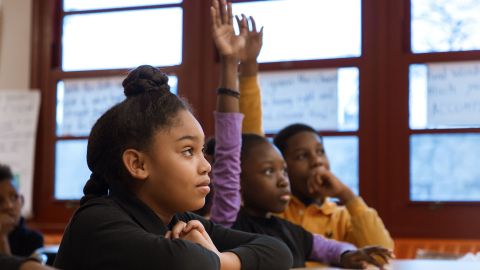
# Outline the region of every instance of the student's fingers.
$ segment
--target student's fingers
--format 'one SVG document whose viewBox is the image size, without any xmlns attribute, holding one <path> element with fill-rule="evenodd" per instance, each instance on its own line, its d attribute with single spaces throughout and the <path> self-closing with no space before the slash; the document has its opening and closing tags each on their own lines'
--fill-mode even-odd
<svg viewBox="0 0 480 270">
<path fill-rule="evenodd" d="M 245 18 L 246 22 L 246 28 L 248 32 L 251 32 L 251 23 L 247 17 L 243 14 L 242 13 L 242 18 Z"/>
<path fill-rule="evenodd" d="M 212 31 L 215 31 L 218 27 L 217 17 L 215 8 L 214 7 L 210 7 L 210 11 L 212 20 Z"/>
<path fill-rule="evenodd" d="M 221 0 L 220 3 L 220 13 L 222 25 L 228 23 L 228 17 L 227 4 L 226 0 Z"/>
<path fill-rule="evenodd" d="M 222 23 L 221 20 L 220 14 L 219 0 L 212 0 L 212 8 L 211 6 L 212 19 L 215 27 L 220 27 Z"/>
<path fill-rule="evenodd" d="M 184 229 L 183 230 L 184 233 L 188 233 L 189 232 L 193 229 L 195 229 L 199 231 L 202 235 L 207 232 L 205 230 L 205 229 L 203 225 L 200 221 L 196 220 L 190 220 L 186 225 Z"/>
<path fill-rule="evenodd" d="M 257 32 L 256 23 L 253 17 L 252 16 L 248 17 L 250 18 L 251 27 L 251 31 L 256 33 Z"/>
<path fill-rule="evenodd" d="M 362 254 L 361 251 L 356 250 L 354 251 L 350 251 L 342 255 L 341 262 L 341 266 L 345 268 L 363 269 L 367 267 L 368 264 L 361 258 Z"/>
<path fill-rule="evenodd" d="M 382 247 L 377 247 L 373 246 L 375 247 L 368 247 L 364 248 L 366 253 L 367 254 L 372 257 L 377 261 L 383 264 L 387 264 L 389 261 L 389 260 L 393 258 L 393 254 L 391 250 L 386 249 Z"/>
<path fill-rule="evenodd" d="M 186 225 L 186 223 L 182 221 L 178 221 L 174 226 L 171 231 L 171 237 L 172 239 L 176 239 L 180 237 Z"/>
<path fill-rule="evenodd" d="M 167 232 L 164 237 L 167 239 L 170 239 L 171 237 L 171 231 L 167 231 Z"/>
<path fill-rule="evenodd" d="M 307 183 L 308 187 L 308 191 L 313 194 L 313 193 L 317 193 L 321 191 L 323 182 L 320 176 L 317 172 L 315 172 L 311 174 L 311 175 L 308 182 Z"/>
<path fill-rule="evenodd" d="M 232 3 L 230 2 L 229 1 L 227 5 L 228 19 L 228 24 L 233 26 L 233 18 Z"/>
<path fill-rule="evenodd" d="M 192 220 L 188 222 L 186 228 L 184 229 L 184 233 L 188 233 L 193 230 L 197 230 L 207 242 L 214 246 L 213 242 L 205 229 L 203 225 L 200 221 L 196 220 Z"/>
<path fill-rule="evenodd" d="M 391 259 L 392 255 L 392 251 L 383 247 L 379 246 L 366 246 L 368 247 L 364 247 L 363 249 L 366 253 L 370 255 L 371 254 L 381 254 L 388 255 Z"/>
<path fill-rule="evenodd" d="M 243 14 L 242 13 L 242 18 L 240 28 L 240 36 L 242 36 L 246 37 L 248 34 L 248 30 L 247 19 L 245 15 Z"/>
<path fill-rule="evenodd" d="M 381 269 L 383 269 L 383 265 L 386 263 L 380 262 L 381 261 L 375 259 L 372 255 L 373 253 L 371 254 L 367 253 L 365 249 L 361 249 L 357 251 L 355 255 L 357 255 L 358 256 L 356 260 L 361 261 L 362 261 L 367 264 L 375 265 L 377 267 Z"/>
<path fill-rule="evenodd" d="M 380 269 L 383 269 L 383 265 L 386 263 L 382 263 L 374 259 L 372 256 L 365 254 L 365 256 L 363 258 L 365 261 L 366 262 L 372 265 L 374 265 Z"/>
<path fill-rule="evenodd" d="M 241 20 L 238 15 L 235 15 L 235 20 L 236 18 L 237 25 L 240 30 L 241 27 Z"/>
</svg>

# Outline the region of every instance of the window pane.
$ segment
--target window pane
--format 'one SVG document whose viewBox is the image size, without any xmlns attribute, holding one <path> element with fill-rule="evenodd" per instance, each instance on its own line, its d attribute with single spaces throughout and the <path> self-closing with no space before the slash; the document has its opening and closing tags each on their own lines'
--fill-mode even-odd
<svg viewBox="0 0 480 270">
<path fill-rule="evenodd" d="M 359 155 L 358 146 L 358 138 L 355 136 L 329 136 L 323 138 L 325 147 L 330 164 L 332 172 L 356 194 L 359 195 L 358 172 L 358 159 Z"/>
<path fill-rule="evenodd" d="M 424 134 L 420 135 L 412 135 L 410 139 L 410 198 L 414 201 L 480 201 L 480 167 L 478 164 L 478 149 L 480 149 L 480 134 Z"/>
<path fill-rule="evenodd" d="M 56 145 L 55 181 L 54 195 L 56 199 L 67 200 L 80 199 L 83 195 L 83 188 L 91 173 L 86 163 L 87 145 L 87 140 L 69 140 L 65 141 L 57 141 Z"/>
<path fill-rule="evenodd" d="M 120 102 L 125 98 L 121 84 L 125 77 L 110 77 L 106 78 L 78 79 L 72 79 L 61 81 L 57 84 L 57 136 L 88 136 L 92 127 L 95 122 L 107 109 Z M 169 83 L 171 87 L 171 92 L 177 94 L 177 76 L 169 76 Z"/>
<path fill-rule="evenodd" d="M 116 8 L 125 7 L 140 6 L 155 5 L 164 4 L 181 3 L 181 0 L 100 0 L 102 1 L 96 0 L 64 0 L 63 3 L 65 11 L 72 11 L 89 10 L 109 8 Z"/>
<path fill-rule="evenodd" d="M 276 133 L 287 125 L 294 123 L 306 123 L 319 130 L 330 130 L 353 131 L 358 129 L 358 118 L 359 108 L 358 103 L 359 87 L 359 73 L 357 68 L 341 68 L 337 69 L 304 70 L 273 72 L 261 72 L 260 77 L 260 83 L 262 91 L 263 121 L 265 133 Z"/>
<path fill-rule="evenodd" d="M 480 127 L 480 62 L 456 62 L 454 63 L 444 63 L 416 64 L 410 66 L 410 127 L 413 129 L 440 128 Z"/>
<path fill-rule="evenodd" d="M 177 65 L 182 62 L 182 8 L 167 8 L 165 9 L 141 10 L 117 12 L 71 15 L 65 17 L 63 23 L 62 68 L 67 71 L 78 70 L 88 70 L 126 68 L 133 67 L 144 64 L 148 64 L 156 66 L 168 66 Z M 168 25 L 170 27 L 159 27 Z"/>
<path fill-rule="evenodd" d="M 412 51 L 416 53 L 436 52 L 476 50 L 480 49 L 480 32 L 477 30 L 480 29 L 480 0 L 464 0 L 460 1 L 442 0 L 412 0 L 411 13 Z"/>
<path fill-rule="evenodd" d="M 281 0 L 279 1 L 263 1 L 234 4 L 234 12 L 238 15 L 242 13 L 253 16 L 257 22 L 257 26 L 265 26 L 263 47 L 259 57 L 259 62 L 271 62 L 297 60 L 334 58 L 345 57 L 356 57 L 361 55 L 361 0 L 345 0 L 341 1 L 333 0 L 320 1 L 316 0 Z"/>
</svg>

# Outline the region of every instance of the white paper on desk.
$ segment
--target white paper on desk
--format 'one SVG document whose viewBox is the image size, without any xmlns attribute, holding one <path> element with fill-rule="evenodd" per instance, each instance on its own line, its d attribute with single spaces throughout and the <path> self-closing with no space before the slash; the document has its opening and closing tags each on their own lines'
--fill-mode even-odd
<svg viewBox="0 0 480 270">
<path fill-rule="evenodd" d="M 480 62 L 463 62 L 459 63 L 437 63 L 428 65 L 427 88 L 427 121 L 429 125 L 436 126 L 469 126 L 480 125 Z"/>
<path fill-rule="evenodd" d="M 10 166 L 19 185 L 20 193 L 25 197 L 25 202 L 22 213 L 24 216 L 29 217 L 32 215 L 33 181 L 35 146 L 36 133 L 37 129 L 40 104 L 40 92 L 37 90 L 30 91 L 16 90 L 12 91 L 4 90 L 0 90 L 0 163 L 5 164 Z"/>
<path fill-rule="evenodd" d="M 338 74 L 337 69 L 323 69 L 311 71 L 303 70 L 296 73 L 290 71 L 270 72 L 263 72 L 259 75 L 262 95 L 263 122 L 265 133 L 274 133 L 288 125 L 294 123 L 306 123 L 318 130 L 336 130 L 338 125 Z"/>
</svg>

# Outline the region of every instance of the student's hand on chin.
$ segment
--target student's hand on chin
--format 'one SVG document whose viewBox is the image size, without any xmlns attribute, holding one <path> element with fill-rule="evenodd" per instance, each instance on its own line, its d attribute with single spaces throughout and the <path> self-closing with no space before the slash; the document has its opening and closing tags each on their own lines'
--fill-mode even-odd
<svg viewBox="0 0 480 270">
<path fill-rule="evenodd" d="M 307 182 L 308 191 L 312 194 L 316 194 L 321 197 L 332 197 L 339 198 L 344 204 L 355 197 L 354 193 L 344 184 L 329 170 L 325 167 L 321 166 L 311 172 L 311 174 Z"/>
<path fill-rule="evenodd" d="M 370 264 L 376 266 L 380 269 L 384 269 L 384 265 L 388 264 L 393 255 L 391 251 L 382 247 L 376 246 L 371 246 L 363 248 L 353 251 L 348 251 L 341 255 L 340 267 L 341 266 L 345 268 L 364 269 Z"/>
</svg>

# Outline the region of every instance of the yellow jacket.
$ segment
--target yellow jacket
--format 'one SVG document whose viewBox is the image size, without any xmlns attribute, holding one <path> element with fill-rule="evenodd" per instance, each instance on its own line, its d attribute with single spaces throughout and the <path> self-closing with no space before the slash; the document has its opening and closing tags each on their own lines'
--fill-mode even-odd
<svg viewBox="0 0 480 270">
<path fill-rule="evenodd" d="M 350 202 L 345 206 L 339 206 L 335 203 L 327 200 L 321 205 L 313 204 L 307 206 L 293 196 L 284 213 L 281 216 L 293 223 L 297 224 L 309 231 L 313 233 L 323 235 L 328 238 L 352 243 L 358 247 L 363 247 L 369 245 L 379 245 L 389 249 L 393 249 L 394 243 L 380 218 L 375 210 L 368 207 L 362 199 L 358 197 Z M 262 128 L 261 96 L 257 76 L 240 77 L 240 89 L 241 93 L 240 104 L 240 110 L 245 115 L 243 125 L 243 132 L 264 135 Z"/>
</svg>

